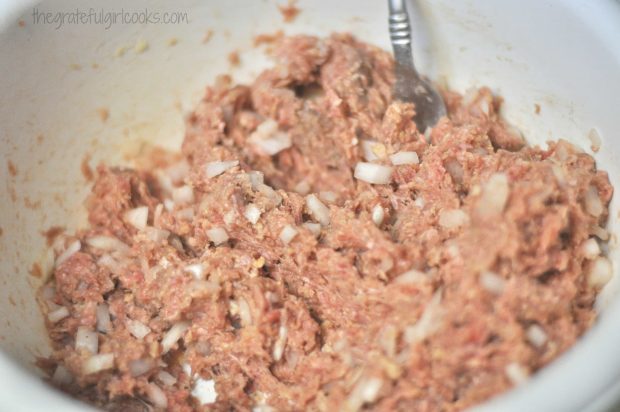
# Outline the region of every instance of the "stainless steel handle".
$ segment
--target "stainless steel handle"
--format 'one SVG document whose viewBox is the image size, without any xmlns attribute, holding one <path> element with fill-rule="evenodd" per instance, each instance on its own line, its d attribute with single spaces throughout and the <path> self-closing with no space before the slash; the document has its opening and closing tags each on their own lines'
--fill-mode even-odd
<svg viewBox="0 0 620 412">
<path fill-rule="evenodd" d="M 410 101 L 410 83 L 421 78 L 415 68 L 411 44 L 411 29 L 407 10 L 405 0 L 388 0 L 389 12 L 389 30 L 395 61 L 395 65 L 396 83 L 394 87 L 395 98 L 401 100 Z"/>
<path fill-rule="evenodd" d="M 393 45 L 410 45 L 411 41 L 411 33 L 409 20 L 406 6 L 403 0 L 389 0 L 389 29 L 391 40 Z"/>
<path fill-rule="evenodd" d="M 389 12 L 389 31 L 395 59 L 394 71 L 395 79 L 393 94 L 394 99 L 414 104 L 416 113 L 414 119 L 417 129 L 423 133 L 428 127 L 432 127 L 438 122 L 440 118 L 446 115 L 446 108 L 441 96 L 435 88 L 421 77 L 415 68 L 413 57 L 411 39 L 411 29 L 405 0 L 388 0 Z"/>
</svg>

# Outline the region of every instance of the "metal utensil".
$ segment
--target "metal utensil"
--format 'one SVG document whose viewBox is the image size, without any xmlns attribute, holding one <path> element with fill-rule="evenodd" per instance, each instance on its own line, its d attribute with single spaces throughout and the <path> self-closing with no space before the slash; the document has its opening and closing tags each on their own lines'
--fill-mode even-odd
<svg viewBox="0 0 620 412">
<path fill-rule="evenodd" d="M 414 104 L 416 113 L 414 119 L 418 130 L 423 133 L 428 127 L 432 127 L 438 122 L 440 118 L 446 115 L 446 107 L 440 94 L 430 83 L 422 78 L 415 68 L 411 46 L 411 32 L 408 13 L 404 0 L 388 0 L 389 6 L 389 31 L 395 59 L 395 78 L 394 95 L 395 99 Z"/>
</svg>

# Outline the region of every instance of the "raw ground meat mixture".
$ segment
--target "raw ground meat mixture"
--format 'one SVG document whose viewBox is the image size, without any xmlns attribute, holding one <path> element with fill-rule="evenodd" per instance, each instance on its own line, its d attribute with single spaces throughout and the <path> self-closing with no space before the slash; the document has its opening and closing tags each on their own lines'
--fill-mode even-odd
<svg viewBox="0 0 620 412">
<path fill-rule="evenodd" d="M 543 148 L 527 146 L 521 135 L 498 116 L 501 101 L 485 88 L 460 95 L 444 91 L 450 115 L 424 134 L 413 125 L 414 106 L 391 100 L 393 58 L 388 53 L 344 34 L 323 38 L 300 36 L 279 39 L 272 52 L 277 65 L 263 72 L 250 86 L 232 84 L 230 77 L 220 77 L 189 116 L 181 155 L 160 153 L 153 166 L 138 170 L 99 166 L 88 204 L 89 227 L 56 240 L 55 272 L 39 295 L 55 351 L 46 362 L 53 382 L 68 393 L 108 410 L 327 411 L 457 411 L 480 402 L 522 382 L 571 346 L 595 322 L 594 298 L 611 275 L 610 262 L 601 252 L 612 189 L 606 173 L 597 170 L 593 158 L 562 139 Z"/>
</svg>

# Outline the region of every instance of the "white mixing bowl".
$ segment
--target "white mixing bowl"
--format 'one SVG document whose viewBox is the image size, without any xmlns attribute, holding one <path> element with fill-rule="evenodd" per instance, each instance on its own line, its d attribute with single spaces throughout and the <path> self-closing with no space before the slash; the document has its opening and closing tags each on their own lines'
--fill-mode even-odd
<svg viewBox="0 0 620 412">
<path fill-rule="evenodd" d="M 43 384 L 33 363 L 37 356 L 49 355 L 49 345 L 33 292 L 43 280 L 30 274 L 33 263 L 50 264 L 41 230 L 67 223 L 70 231 L 84 223 L 82 204 L 88 189 L 79 167 L 86 153 L 92 155 L 91 166 L 102 160 L 124 164 L 147 143 L 179 148 L 183 133 L 182 115 L 189 111 L 216 74 L 231 71 L 236 81 L 248 81 L 269 63 L 252 45 L 253 35 L 282 29 L 287 33 L 327 34 L 333 31 L 350 31 L 364 40 L 389 48 L 386 24 L 387 12 L 384 0 L 300 0 L 301 15 L 292 23 L 285 25 L 274 1 L 227 0 L 133 1 L 130 5 L 119 0 L 97 1 L 68 0 L 44 1 L 37 6 L 0 0 L 0 139 L 1 165 L 0 240 L 0 411 L 70 411 L 87 409 Z M 595 156 L 601 168 L 608 171 L 612 182 L 620 189 L 620 5 L 612 0 L 473 0 L 456 2 L 448 0 L 417 0 L 411 11 L 415 13 L 415 50 L 420 70 L 462 92 L 472 86 L 487 85 L 506 98 L 504 117 L 521 129 L 531 144 L 541 144 L 550 139 L 565 138 L 589 151 L 588 131 L 595 126 L 602 138 L 602 149 Z M 567 353 L 522 386 L 479 407 L 483 411 L 599 411 L 610 406 L 620 388 L 620 301 L 614 292 L 619 283 L 617 274 L 598 301 L 602 314 L 597 324 Z M 110 28 L 94 22 L 44 24 L 41 12 L 75 11 L 76 7 L 87 13 L 133 11 L 188 13 L 189 22 L 177 24 L 113 24 Z M 611 202 L 610 232 L 618 233 L 618 200 Z M 226 56 L 233 48 L 240 52 L 242 66 L 231 70 Z M 617 269 L 620 259 L 616 239 L 613 235 L 609 253 Z M 109 110 L 109 120 L 102 122 L 100 108 Z M 208 29 L 214 31 L 209 43 L 202 42 Z M 8 170 L 9 159 L 17 168 L 15 176 Z M 540 114 L 534 114 L 535 103 L 541 106 Z"/>
</svg>

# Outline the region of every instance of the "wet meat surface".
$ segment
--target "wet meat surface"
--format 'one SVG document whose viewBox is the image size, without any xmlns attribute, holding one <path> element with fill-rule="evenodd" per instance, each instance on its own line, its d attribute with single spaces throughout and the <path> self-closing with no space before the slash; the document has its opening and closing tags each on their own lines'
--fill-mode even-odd
<svg viewBox="0 0 620 412">
<path fill-rule="evenodd" d="M 416 131 L 413 105 L 391 101 L 392 60 L 389 54 L 346 34 L 323 38 L 304 36 L 277 38 L 274 67 L 261 73 L 251 85 L 235 85 L 226 75 L 219 78 L 188 117 L 181 157 L 164 158 L 156 169 L 136 170 L 99 166 L 88 203 L 89 227 L 55 239 L 57 258 L 53 277 L 39 295 L 54 348 L 52 382 L 71 394 L 108 410 L 329 411 L 451 411 L 464 409 L 519 384 L 571 346 L 595 322 L 594 299 L 610 275 L 609 262 L 601 253 L 612 188 L 605 172 L 598 170 L 592 157 L 564 141 L 550 143 L 547 148 L 529 147 L 521 135 L 498 116 L 501 101 L 485 88 L 462 95 L 445 91 L 450 115 L 429 131 Z"/>
</svg>

